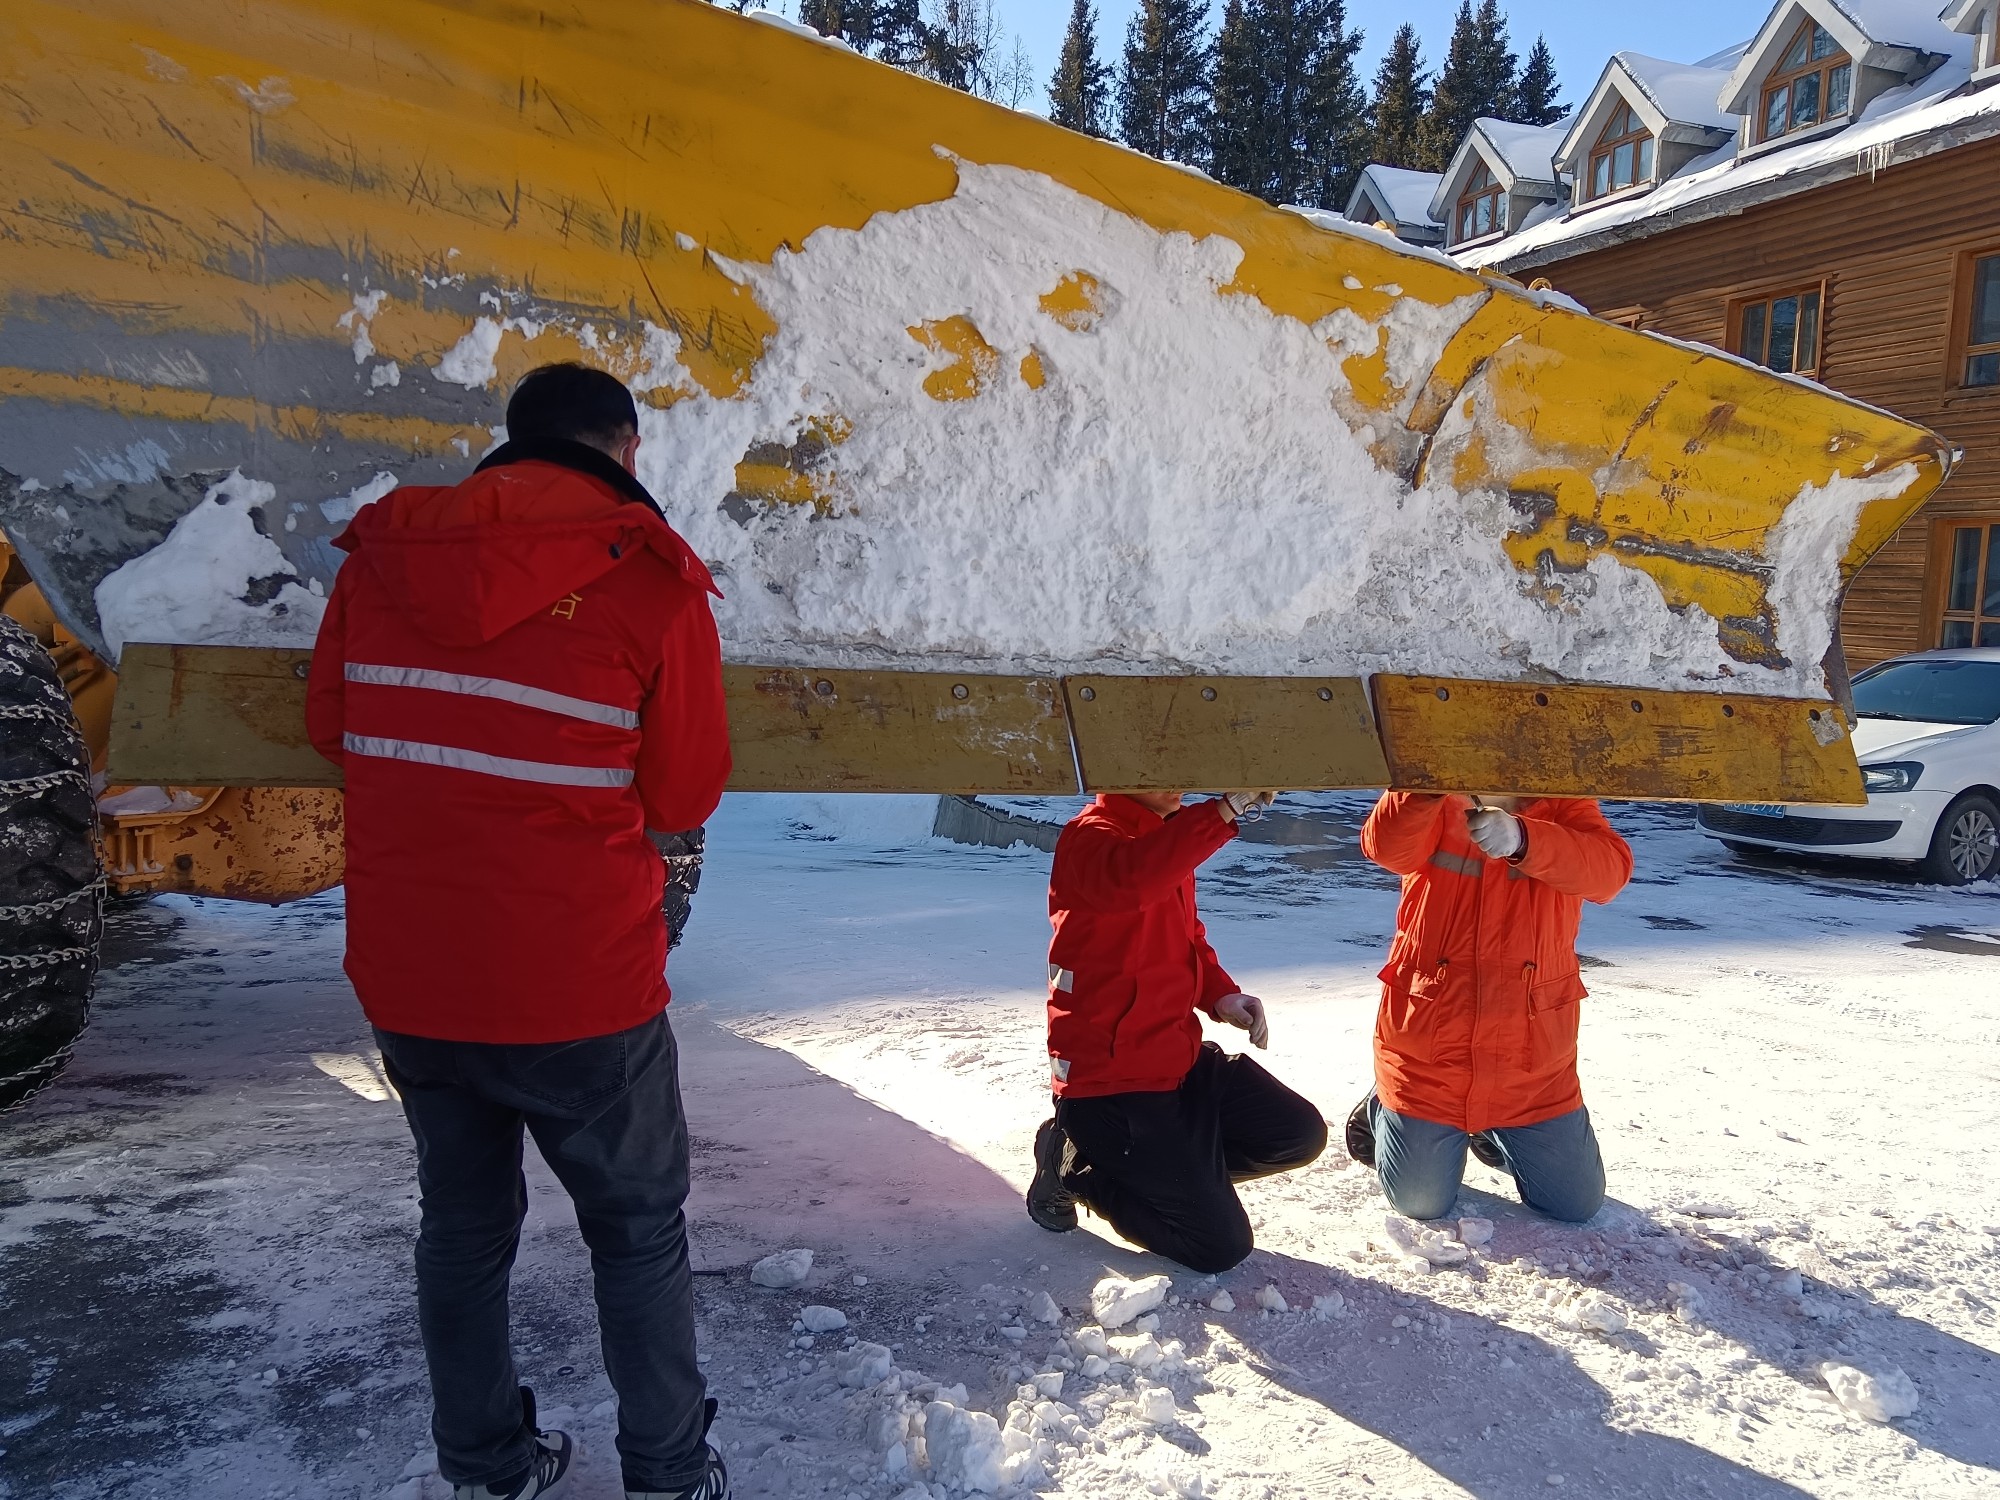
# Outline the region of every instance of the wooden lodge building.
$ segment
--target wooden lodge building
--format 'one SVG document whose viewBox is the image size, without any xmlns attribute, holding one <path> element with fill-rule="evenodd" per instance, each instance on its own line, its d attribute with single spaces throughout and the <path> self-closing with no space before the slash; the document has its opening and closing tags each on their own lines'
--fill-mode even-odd
<svg viewBox="0 0 2000 1500">
<path fill-rule="evenodd" d="M 1537 128 L 1478 122 L 1434 187 L 1424 236 L 1463 262 L 1549 283 L 1605 319 L 1726 349 L 1930 426 L 1964 452 L 1952 479 L 1854 580 L 1842 610 L 1842 643 L 1855 669 L 1900 652 L 1943 646 L 2000 645 L 2000 0 L 1954 0 L 1933 17 L 1929 0 L 1779 0 L 1751 41 L 1691 66 L 1622 53 L 1611 59 L 1584 104 L 1559 125 Z M 1350 218 L 1387 207 L 1357 191 Z"/>
</svg>

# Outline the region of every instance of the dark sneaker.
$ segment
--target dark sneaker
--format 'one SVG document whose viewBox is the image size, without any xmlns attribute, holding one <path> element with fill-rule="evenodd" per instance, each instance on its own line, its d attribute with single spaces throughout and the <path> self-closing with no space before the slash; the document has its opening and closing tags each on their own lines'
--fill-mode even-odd
<svg viewBox="0 0 2000 1500">
<path fill-rule="evenodd" d="M 506 1483 L 482 1485 L 454 1485 L 454 1500 L 547 1500 L 563 1490 L 574 1453 L 574 1447 L 570 1436 L 560 1431 L 541 1431 L 536 1424 L 533 1392 L 525 1386 L 521 1388 L 525 1422 L 535 1434 L 534 1452 L 527 1472 Z"/>
<path fill-rule="evenodd" d="M 1062 1173 L 1070 1153 L 1070 1142 L 1053 1117 L 1038 1129 L 1034 1149 L 1036 1168 L 1034 1177 L 1026 1193 L 1026 1207 L 1031 1219 L 1041 1227 L 1052 1232 L 1066 1232 L 1077 1228 L 1076 1195 L 1062 1185 Z"/>
<path fill-rule="evenodd" d="M 718 1451 L 711 1445 L 705 1444 L 706 1465 L 701 1478 L 691 1485 L 675 1490 L 641 1490 L 628 1487 L 625 1491 L 626 1500 L 729 1500 L 730 1491 L 726 1466 Z M 716 1415 L 717 1402 L 712 1397 L 705 1402 L 704 1438 Z"/>
<path fill-rule="evenodd" d="M 1350 1157 L 1357 1163 L 1368 1168 L 1374 1168 L 1376 1164 L 1375 1137 L 1370 1109 L 1375 1097 L 1372 1091 L 1350 1113 L 1345 1126 L 1345 1144 Z"/>
<path fill-rule="evenodd" d="M 1505 1172 L 1509 1171 L 1506 1159 L 1496 1139 L 1490 1131 L 1483 1131 L 1470 1135 L 1469 1148 L 1473 1156 L 1483 1164 L 1497 1171 Z"/>
</svg>

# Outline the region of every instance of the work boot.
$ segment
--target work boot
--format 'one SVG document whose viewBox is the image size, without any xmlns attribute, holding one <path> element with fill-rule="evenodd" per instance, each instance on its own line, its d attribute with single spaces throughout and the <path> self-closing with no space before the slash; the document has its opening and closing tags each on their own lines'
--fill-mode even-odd
<svg viewBox="0 0 2000 1500">
<path fill-rule="evenodd" d="M 626 1500 L 729 1500 L 730 1493 L 726 1466 L 718 1451 L 704 1441 L 706 1463 L 702 1476 L 691 1485 L 672 1491 L 625 1489 Z M 704 1438 L 716 1415 L 717 1401 L 709 1397 L 704 1406 Z"/>
<path fill-rule="evenodd" d="M 1052 1232 L 1066 1232 L 1077 1228 L 1076 1195 L 1063 1185 L 1062 1174 L 1072 1155 L 1072 1148 L 1066 1134 L 1052 1116 L 1038 1129 L 1034 1149 L 1036 1168 L 1034 1177 L 1026 1193 L 1026 1207 L 1031 1219 L 1041 1227 Z"/>
<path fill-rule="evenodd" d="M 521 1388 L 525 1423 L 535 1433 L 535 1444 L 529 1466 L 524 1473 L 508 1482 L 482 1485 L 458 1484 L 453 1487 L 454 1500 L 549 1500 L 563 1489 L 574 1453 L 573 1443 L 568 1434 L 560 1431 L 541 1431 L 536 1424 L 534 1395 L 527 1386 Z"/>
<path fill-rule="evenodd" d="M 1345 1144 L 1350 1156 L 1357 1163 L 1372 1170 L 1376 1164 L 1376 1145 L 1371 1112 L 1371 1108 L 1376 1096 L 1372 1090 L 1350 1113 L 1345 1126 Z"/>
<path fill-rule="evenodd" d="M 1490 1130 L 1470 1134 L 1468 1145 L 1472 1155 L 1483 1164 L 1497 1171 L 1506 1172 L 1510 1170 L 1496 1138 Z"/>
</svg>

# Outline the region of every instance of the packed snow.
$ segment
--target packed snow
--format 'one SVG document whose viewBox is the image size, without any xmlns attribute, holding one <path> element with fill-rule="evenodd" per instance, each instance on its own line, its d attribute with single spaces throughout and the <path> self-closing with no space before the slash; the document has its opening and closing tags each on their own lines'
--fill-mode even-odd
<svg viewBox="0 0 2000 1500">
<path fill-rule="evenodd" d="M 1652 578 L 1606 554 L 1552 596 L 1503 549 L 1517 522 L 1501 488 L 1461 495 L 1436 478 L 1416 487 L 1393 472 L 1422 441 L 1403 427 L 1447 341 L 1488 298 L 1527 294 L 1483 282 L 1434 304 L 1379 276 L 1342 278 L 1393 299 L 1378 317 L 1343 308 L 1309 326 L 1236 289 L 1244 248 L 1226 236 L 1164 232 L 1033 171 L 956 159 L 950 196 L 815 232 L 762 265 L 703 256 L 750 291 L 778 325 L 741 392 L 717 397 L 691 377 L 676 332 L 650 325 L 626 376 L 642 395 L 640 474 L 717 575 L 725 653 L 738 662 L 1007 672 L 1077 670 L 1316 675 L 1393 671 L 1487 678 L 1548 678 L 1824 697 L 1820 652 L 1803 649 L 1826 632 L 1856 505 L 1909 482 L 1911 472 L 1803 485 L 1795 505 L 1814 543 L 1767 555 L 1781 641 L 1801 645 L 1787 667 L 1736 662 L 1701 608 L 1671 609 Z M 205 502 L 179 533 L 105 582 L 120 638 L 287 645 L 309 637 L 310 609 L 248 592 L 241 556 L 257 539 L 246 516 L 221 536 Z M 375 363 L 370 325 L 387 294 L 365 289 L 330 323 L 354 351 L 357 386 L 379 391 L 408 379 L 489 390 L 504 339 L 533 340 L 557 319 L 518 289 L 483 292 L 484 313 L 432 363 Z M 1452 473 L 1449 457 L 1479 443 L 1535 464 L 1540 439 L 1510 422 L 1476 375 L 1439 435 L 1426 474 Z M 776 444 L 818 502 L 770 505 L 738 493 L 739 464 Z M 1388 412 L 1357 401 L 1344 362 L 1381 353 L 1393 391 Z M 1092 287 L 1089 315 L 1044 308 L 1042 296 L 1064 285 Z M 1381 237 L 1368 227 L 1306 215 L 1352 242 Z M 286 493 L 281 504 L 339 506 L 341 496 Z M 933 399 L 939 378 L 976 392 L 974 399 Z M 595 326 L 564 327 L 587 350 L 604 346 Z M 1521 128 L 1485 124 L 1515 150 Z M 929 329 L 974 328 L 970 343 Z"/>
<path fill-rule="evenodd" d="M 1097 1218 L 1060 1237 L 1032 1226 L 1020 1202 L 1048 1099 L 1043 1035 L 1046 855 L 932 841 L 894 804 L 732 797 L 712 824 L 705 879 L 671 975 L 695 1170 L 690 1216 L 701 1349 L 738 1495 L 766 1500 L 962 1500 L 969 1496 L 1520 1498 L 1557 1488 L 1597 1500 L 2000 1497 L 2000 1202 L 1992 1169 L 2000 939 L 1993 888 L 1945 891 L 1851 868 L 1734 864 L 1677 809 L 1612 808 L 1638 855 L 1634 886 L 1586 919 L 1582 1076 L 1609 1167 L 1611 1202 L 1580 1228 L 1529 1216 L 1497 1174 L 1473 1163 L 1454 1219 L 1410 1225 L 1336 1143 L 1306 1170 L 1243 1187 L 1261 1248 L 1231 1273 L 1203 1277 L 1123 1246 Z M 206 1500 L 440 1500 L 408 1269 L 416 1195 L 406 1132 L 342 973 L 339 894 L 276 910 L 173 897 L 114 909 L 97 1019 L 68 1078 L 0 1130 L 0 1297 L 7 1309 L 0 1496 L 54 1500 L 200 1495 Z M 1354 849 L 1365 797 L 1290 797 L 1203 873 L 1208 928 L 1236 977 L 1270 1005 L 1274 1039 L 1260 1060 L 1339 1122 L 1367 1085 L 1369 1032 L 1396 886 Z M 566 1200 L 530 1147 L 529 1209 L 514 1291 L 518 1355 L 547 1420 L 581 1437 L 576 1500 L 614 1500 L 614 1403 L 600 1366 L 585 1256 Z"/>
<path fill-rule="evenodd" d="M 267 645 L 311 647 L 326 605 L 319 583 L 302 579 L 261 525 L 261 509 L 276 497 L 275 487 L 236 472 L 211 486 L 196 506 L 180 519 L 160 545 L 128 561 L 101 581 L 94 596 L 105 639 L 114 664 L 131 640 L 185 644 L 234 644 L 250 638 Z"/>
</svg>

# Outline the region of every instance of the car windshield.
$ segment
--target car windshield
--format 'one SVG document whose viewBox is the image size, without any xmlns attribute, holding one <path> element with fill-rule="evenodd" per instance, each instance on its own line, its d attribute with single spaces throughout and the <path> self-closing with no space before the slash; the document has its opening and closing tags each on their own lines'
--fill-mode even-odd
<svg viewBox="0 0 2000 1500">
<path fill-rule="evenodd" d="M 1910 659 L 1883 664 L 1856 677 L 1853 687 L 1855 710 L 1862 717 L 1967 725 L 1992 723 L 2000 719 L 2000 661 L 1937 659 Z"/>
</svg>

